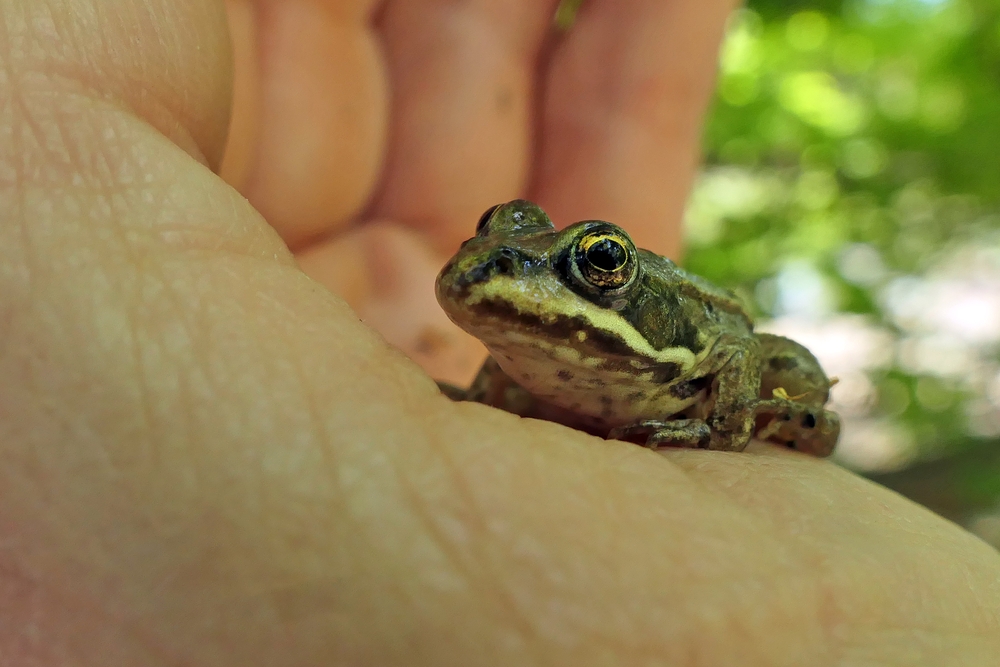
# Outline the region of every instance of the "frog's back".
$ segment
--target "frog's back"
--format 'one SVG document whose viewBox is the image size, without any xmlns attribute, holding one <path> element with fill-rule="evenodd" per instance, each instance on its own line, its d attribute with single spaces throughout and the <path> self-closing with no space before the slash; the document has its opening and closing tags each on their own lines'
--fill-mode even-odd
<svg viewBox="0 0 1000 667">
<path fill-rule="evenodd" d="M 699 305 L 698 308 L 688 309 L 687 316 L 700 320 L 699 311 L 704 310 L 708 317 L 716 323 L 730 326 L 736 331 L 752 332 L 753 322 L 742 300 L 729 290 L 718 286 L 704 278 L 681 268 L 669 259 L 646 250 L 639 249 L 639 253 L 646 274 L 653 283 L 651 290 L 661 295 L 675 294 L 678 301 Z"/>
</svg>

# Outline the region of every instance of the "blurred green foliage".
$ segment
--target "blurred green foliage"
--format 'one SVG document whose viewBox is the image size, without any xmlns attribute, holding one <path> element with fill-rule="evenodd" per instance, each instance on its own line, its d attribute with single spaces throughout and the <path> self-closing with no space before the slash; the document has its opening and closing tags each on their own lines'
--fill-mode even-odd
<svg viewBox="0 0 1000 667">
<path fill-rule="evenodd" d="M 705 130 L 706 168 L 689 204 L 686 267 L 741 292 L 761 318 L 810 317 L 819 330 L 838 317 L 877 338 L 887 351 L 882 360 L 858 367 L 865 377 L 851 385 L 871 392 L 865 400 L 854 401 L 846 418 L 860 424 L 877 424 L 910 453 L 900 463 L 918 468 L 880 477 L 961 521 L 1000 507 L 1000 381 L 1000 2 L 996 0 L 816 0 L 812 2 L 753 0 L 733 17 L 721 55 L 717 96 Z M 969 471 L 954 462 L 965 456 L 988 462 Z M 906 486 L 917 474 L 926 484 Z M 933 470 L 949 471 L 935 481 Z"/>
<path fill-rule="evenodd" d="M 966 211 L 945 211 L 914 221 L 891 210 L 910 190 L 932 196 L 970 194 L 992 206 L 1000 201 L 1000 16 L 992 3 L 825 3 L 829 10 L 777 11 L 775 3 L 753 3 L 735 17 L 722 54 L 718 99 L 707 126 L 705 147 L 708 163 L 770 168 L 793 196 L 757 216 L 734 216 L 706 238 L 695 238 L 696 249 L 687 257 L 691 265 L 715 274 L 720 266 L 734 266 L 732 278 L 745 283 L 772 272 L 781 256 L 803 253 L 832 260 L 831 252 L 848 240 L 874 243 L 896 269 L 919 270 L 937 244 L 956 232 L 956 222 L 969 222 Z M 759 258 L 750 265 L 716 261 L 719 253 L 742 253 Z M 762 240 L 780 251 L 762 256 L 745 252 L 745 244 Z M 904 224 L 914 233 L 905 244 L 899 241 Z M 917 201 L 917 208 L 931 205 L 931 201 Z"/>
</svg>

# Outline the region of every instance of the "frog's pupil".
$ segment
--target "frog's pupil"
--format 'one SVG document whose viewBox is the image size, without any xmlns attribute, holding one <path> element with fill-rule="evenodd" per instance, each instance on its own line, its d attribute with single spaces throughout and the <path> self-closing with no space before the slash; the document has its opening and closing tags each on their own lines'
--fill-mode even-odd
<svg viewBox="0 0 1000 667">
<path fill-rule="evenodd" d="M 589 263 L 596 268 L 605 271 L 611 272 L 619 270 L 626 263 L 628 255 L 626 249 L 619 243 L 606 239 L 602 239 L 590 247 L 587 251 L 586 256 Z"/>
</svg>

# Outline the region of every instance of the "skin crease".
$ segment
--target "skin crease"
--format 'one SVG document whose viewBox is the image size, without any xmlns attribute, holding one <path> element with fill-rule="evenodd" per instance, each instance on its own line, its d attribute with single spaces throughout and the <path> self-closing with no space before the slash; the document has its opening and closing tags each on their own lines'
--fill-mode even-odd
<svg viewBox="0 0 1000 667">
<path fill-rule="evenodd" d="M 427 374 L 384 341 L 398 341 L 431 370 L 470 371 L 479 360 L 418 301 L 443 259 L 488 205 L 527 193 L 564 222 L 595 215 L 623 222 L 648 247 L 676 253 L 677 225 L 727 5 L 683 0 L 589 3 L 572 34 L 549 42 L 545 2 L 394 3 L 264 2 L 234 8 L 235 128 L 223 173 L 269 216 L 272 226 L 210 169 L 222 160 L 234 73 L 224 5 L 206 0 L 0 0 L 0 458 L 0 664 L 23 665 L 693 665 L 993 665 L 1000 650 L 1000 554 L 956 526 L 830 463 L 760 445 L 743 454 L 646 450 L 440 397 Z M 346 303 L 300 271 L 295 261 L 347 298 Z M 278 171 L 301 160 L 294 184 Z M 343 37 L 329 41 L 303 21 Z"/>
</svg>

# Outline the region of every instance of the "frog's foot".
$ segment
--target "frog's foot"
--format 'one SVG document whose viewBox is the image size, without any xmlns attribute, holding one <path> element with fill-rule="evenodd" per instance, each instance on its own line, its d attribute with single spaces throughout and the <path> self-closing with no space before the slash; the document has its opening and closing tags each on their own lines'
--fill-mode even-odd
<svg viewBox="0 0 1000 667">
<path fill-rule="evenodd" d="M 642 421 L 626 426 L 612 429 L 606 438 L 640 443 L 651 449 L 656 449 L 662 446 L 693 448 L 708 448 L 711 440 L 711 430 L 705 421 L 698 419 L 683 419 L 671 421 L 651 420 Z"/>
<path fill-rule="evenodd" d="M 755 434 L 757 438 L 778 444 L 820 457 L 828 456 L 835 447 L 840 431 L 840 419 L 836 413 L 819 407 L 780 398 L 760 401 L 754 411 L 756 422 Z"/>
</svg>

